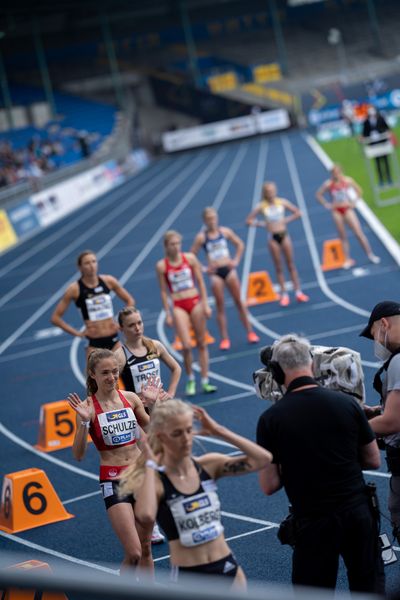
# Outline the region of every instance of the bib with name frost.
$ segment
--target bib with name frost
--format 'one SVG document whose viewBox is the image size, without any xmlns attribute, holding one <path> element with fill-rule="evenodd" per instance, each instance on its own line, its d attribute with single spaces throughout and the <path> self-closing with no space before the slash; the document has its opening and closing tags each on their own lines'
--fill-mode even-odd
<svg viewBox="0 0 400 600">
<path fill-rule="evenodd" d="M 230 256 L 227 242 L 224 236 L 221 233 L 218 238 L 214 239 L 207 238 L 204 246 L 209 259 L 212 261 L 217 261 L 223 259 L 229 259 Z"/>
<path fill-rule="evenodd" d="M 216 539 L 223 533 L 224 529 L 221 521 L 220 502 L 216 491 L 217 487 L 214 480 L 202 481 L 202 487 L 204 491 L 193 495 L 187 496 L 180 495 L 175 498 L 168 499 L 167 503 L 173 517 L 179 536 L 180 543 L 186 547 L 192 547 L 212 541 Z"/>
<path fill-rule="evenodd" d="M 111 447 L 131 443 L 136 440 L 140 439 L 140 430 L 133 409 L 124 407 L 119 409 L 101 413 L 97 415 L 103 441 L 105 445 Z"/>
<path fill-rule="evenodd" d="M 104 320 L 109 318 L 113 318 L 113 308 L 111 296 L 108 294 L 99 294 L 85 299 L 85 302 L 88 314 L 89 320 L 94 322 Z"/>
<path fill-rule="evenodd" d="M 136 393 L 140 393 L 143 386 L 146 382 L 149 377 L 154 375 L 159 378 L 161 377 L 160 366 L 160 362 L 158 358 L 152 359 L 137 363 L 129 364 L 129 360 L 127 361 L 133 380 Z"/>
</svg>

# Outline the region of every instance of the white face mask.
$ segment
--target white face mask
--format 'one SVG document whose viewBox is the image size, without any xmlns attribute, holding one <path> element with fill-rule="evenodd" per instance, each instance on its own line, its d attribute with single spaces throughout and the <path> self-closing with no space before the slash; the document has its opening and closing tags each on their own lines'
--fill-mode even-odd
<svg viewBox="0 0 400 600">
<path fill-rule="evenodd" d="M 384 362 L 389 359 L 392 353 L 391 352 L 386 346 L 387 340 L 387 332 L 385 332 L 384 335 L 384 342 L 383 344 L 378 341 L 379 340 L 374 340 L 374 353 L 375 357 Z M 380 333 L 381 329 L 379 332 Z"/>
</svg>

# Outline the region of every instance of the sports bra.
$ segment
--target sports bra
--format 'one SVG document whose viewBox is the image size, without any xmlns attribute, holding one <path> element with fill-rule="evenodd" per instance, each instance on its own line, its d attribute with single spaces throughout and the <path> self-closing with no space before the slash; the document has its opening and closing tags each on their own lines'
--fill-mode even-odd
<svg viewBox="0 0 400 600">
<path fill-rule="evenodd" d="M 181 264 L 178 266 L 173 266 L 166 257 L 165 260 L 165 276 L 167 284 L 171 293 L 177 293 L 195 288 L 193 270 L 186 257 L 183 253 L 180 254 L 181 260 Z"/>
<path fill-rule="evenodd" d="M 205 251 L 209 260 L 213 261 L 217 261 L 223 259 L 229 259 L 230 255 L 227 240 L 223 234 L 219 229 L 219 234 L 217 238 L 211 239 L 208 235 L 206 231 L 204 232 L 205 238 L 203 245 Z"/>
<path fill-rule="evenodd" d="M 99 451 L 108 450 L 129 445 L 135 444 L 140 437 L 140 429 L 132 407 L 121 392 L 117 390 L 120 398 L 123 404 L 123 408 L 118 408 L 104 412 L 103 411 L 95 395 L 91 396 L 95 412 L 95 419 L 90 423 L 89 432 L 96 447 Z"/>
<path fill-rule="evenodd" d="M 83 283 L 82 279 L 78 279 L 79 289 L 79 295 L 75 303 L 77 307 L 81 310 L 82 316 L 85 321 L 92 321 L 94 322 L 111 318 L 113 318 L 113 308 L 110 290 L 102 278 L 99 277 L 97 286 L 93 288 L 89 288 Z"/>
<path fill-rule="evenodd" d="M 126 360 L 125 366 L 121 372 L 121 377 L 125 386 L 126 390 L 140 393 L 143 385 L 149 376 L 154 375 L 157 377 L 161 377 L 159 358 L 154 356 L 154 353 L 148 352 L 143 356 L 137 356 L 132 353 L 127 346 L 122 345 Z"/>
<path fill-rule="evenodd" d="M 181 544 L 186 547 L 193 547 L 216 539 L 223 533 L 224 529 L 221 522 L 220 503 L 218 496 L 216 483 L 202 467 L 201 465 L 192 459 L 200 476 L 200 485 L 194 494 L 185 494 L 176 489 L 165 473 L 159 472 L 164 491 L 158 508 L 157 521 L 165 533 L 169 541 L 179 539 Z"/>
<path fill-rule="evenodd" d="M 280 198 L 276 198 L 273 204 L 268 203 L 264 199 L 261 203 L 262 212 L 264 216 L 267 223 L 273 223 L 282 221 L 284 217 L 285 208 Z"/>
</svg>

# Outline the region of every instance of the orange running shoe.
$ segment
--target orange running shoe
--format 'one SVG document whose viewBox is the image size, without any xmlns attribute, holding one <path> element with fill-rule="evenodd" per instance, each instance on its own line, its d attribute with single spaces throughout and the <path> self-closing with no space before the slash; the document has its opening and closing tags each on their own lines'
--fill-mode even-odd
<svg viewBox="0 0 400 600">
<path fill-rule="evenodd" d="M 221 340 L 219 347 L 220 350 L 226 351 L 230 349 L 231 345 L 229 338 L 225 338 Z"/>
<path fill-rule="evenodd" d="M 296 293 L 296 300 L 299 302 L 307 302 L 309 301 L 309 297 L 300 290 L 299 289 Z"/>
<path fill-rule="evenodd" d="M 253 331 L 250 331 L 247 335 L 247 339 L 249 343 L 258 343 L 260 340 L 259 336 Z"/>
<path fill-rule="evenodd" d="M 290 303 L 289 295 L 286 293 L 285 293 L 281 295 L 280 304 L 280 306 L 285 307 L 287 307 Z"/>
</svg>

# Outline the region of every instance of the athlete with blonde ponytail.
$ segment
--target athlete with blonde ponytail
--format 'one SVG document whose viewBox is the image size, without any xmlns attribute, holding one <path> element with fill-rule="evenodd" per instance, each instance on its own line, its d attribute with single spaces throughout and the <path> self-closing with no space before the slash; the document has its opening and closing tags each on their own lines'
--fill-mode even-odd
<svg viewBox="0 0 400 600">
<path fill-rule="evenodd" d="M 121 498 L 118 494 L 118 481 L 123 470 L 136 461 L 141 454 L 137 444 L 140 437 L 140 428 L 148 428 L 149 417 L 142 402 L 152 408 L 159 396 L 161 390 L 152 378 L 142 389 L 143 402 L 136 394 L 126 391 L 121 392 L 117 388 L 119 369 L 114 353 L 106 349 L 96 349 L 88 357 L 87 397 L 84 401 L 75 393 L 69 393 L 67 400 L 76 413 L 76 431 L 72 449 L 74 457 L 79 461 L 83 459 L 87 449 L 87 438 L 89 433 L 100 456 L 100 486 L 110 522 L 126 553 L 121 568 L 132 568 L 138 565 L 152 569 L 153 565 L 150 541 L 151 531 L 136 523 L 133 509 L 134 499 L 130 496 Z"/>
<path fill-rule="evenodd" d="M 234 585 L 245 586 L 246 578 L 225 540 L 220 511 L 220 503 L 217 493 L 216 480 L 222 477 L 240 475 L 260 470 L 272 461 L 272 454 L 251 441 L 234 433 L 211 418 L 204 409 L 173 399 L 156 405 L 153 410 L 147 437 L 141 441 L 142 456 L 122 474 L 120 485 L 120 494 L 134 493 L 136 501 L 135 510 L 136 517 L 141 526 L 149 528 L 156 518 L 168 538 L 173 579 L 177 579 L 179 572 L 202 573 L 227 576 Z M 243 453 L 235 457 L 219 453 L 208 453 L 196 458 L 192 457 L 193 431 L 193 418 L 199 421 L 201 428 L 198 434 L 216 436 L 237 447 Z"/>
</svg>

